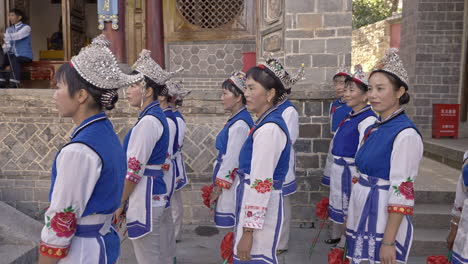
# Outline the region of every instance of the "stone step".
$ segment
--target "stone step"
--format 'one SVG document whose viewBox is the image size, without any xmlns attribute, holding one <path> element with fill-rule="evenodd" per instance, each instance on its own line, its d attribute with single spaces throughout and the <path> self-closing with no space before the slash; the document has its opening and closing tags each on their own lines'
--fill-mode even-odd
<svg viewBox="0 0 468 264">
<path fill-rule="evenodd" d="M 452 204 L 423 204 L 417 203 L 415 206 L 414 213 L 412 217 L 412 222 L 415 228 L 434 228 L 447 229 L 451 218 L 451 214 Z"/>
<path fill-rule="evenodd" d="M 446 238 L 448 234 L 448 228 L 441 229 L 427 228 L 414 228 L 414 236 L 411 251 L 411 256 L 420 256 L 443 255 L 448 255 L 448 250 L 446 244 Z"/>
<path fill-rule="evenodd" d="M 415 193 L 415 199 L 416 205 L 421 204 L 453 204 L 455 197 L 455 187 L 453 187 L 453 191 L 424 191 L 416 190 Z"/>
<path fill-rule="evenodd" d="M 463 156 L 465 151 L 468 150 L 468 138 L 456 139 L 443 139 L 425 138 L 424 141 L 424 156 L 439 162 L 456 169 L 460 169 L 462 164 Z"/>
</svg>

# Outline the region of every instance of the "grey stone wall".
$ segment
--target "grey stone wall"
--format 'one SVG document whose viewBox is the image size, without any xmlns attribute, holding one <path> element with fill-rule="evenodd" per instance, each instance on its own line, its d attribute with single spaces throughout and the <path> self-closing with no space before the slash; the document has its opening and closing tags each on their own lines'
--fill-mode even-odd
<svg viewBox="0 0 468 264">
<path fill-rule="evenodd" d="M 460 79 L 464 10 L 464 0 L 436 0 L 432 1 L 420 0 L 405 0 L 403 6 L 401 45 L 401 56 L 409 74 L 411 102 L 409 106 L 411 117 L 421 131 L 425 134 L 430 133 L 432 118 L 432 104 L 439 103 L 458 103 Z"/>
<path fill-rule="evenodd" d="M 286 60 L 286 67 L 291 68 L 296 68 L 304 62 L 306 69 L 306 80 L 302 83 L 303 87 L 299 88 L 305 90 L 329 90 L 330 81 L 337 70 L 337 67 L 343 63 L 349 66 L 351 62 L 352 13 L 352 0 L 312 0 L 304 1 L 286 0 L 285 46 Z"/>
<path fill-rule="evenodd" d="M 293 222 L 296 224 L 314 221 L 314 205 L 326 191 L 320 184 L 320 178 L 331 138 L 328 116 L 329 105 L 335 94 L 330 87 L 330 81 L 340 64 L 344 61 L 349 67 L 351 48 L 351 0 L 287 0 L 273 2 L 282 5 L 282 10 L 285 14 L 284 31 L 284 58 L 286 67 L 295 72 L 301 63 L 305 63 L 306 79 L 294 87 L 291 99 L 299 112 L 300 120 L 300 134 L 296 144 L 298 192 L 292 196 L 293 212 Z M 182 65 L 185 69 L 177 79 L 181 80 L 185 88 L 194 91 L 185 101 L 181 110 L 187 120 L 187 134 L 184 150 L 184 154 L 190 183 L 183 191 L 185 223 L 211 223 L 209 212 L 201 203 L 200 188 L 210 182 L 214 158 L 216 153 L 214 143 L 216 135 L 228 117 L 220 104 L 221 84 L 233 70 L 239 70 L 242 66 L 241 61 L 242 51 L 255 51 L 257 43 L 253 40 L 236 40 L 232 41 L 186 42 L 168 43 L 166 47 L 166 66 L 173 70 Z M 55 153 L 66 141 L 74 126 L 69 119 L 58 118 L 51 98 L 54 90 L 0 90 L 0 199 L 32 216 L 47 205 L 50 176 L 50 169 Z M 123 99 L 109 115 L 119 136 L 123 138 L 136 120 L 137 111 L 128 107 Z"/>
</svg>

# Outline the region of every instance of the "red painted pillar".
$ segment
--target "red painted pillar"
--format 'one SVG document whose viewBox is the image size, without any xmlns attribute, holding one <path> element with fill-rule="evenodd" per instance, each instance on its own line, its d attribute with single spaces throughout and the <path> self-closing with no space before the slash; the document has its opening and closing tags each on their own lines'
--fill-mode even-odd
<svg viewBox="0 0 468 264">
<path fill-rule="evenodd" d="M 146 0 L 146 48 L 151 51 L 152 57 L 162 68 L 165 68 L 164 41 L 163 15 L 163 7 L 162 0 Z"/>
<path fill-rule="evenodd" d="M 112 29 L 112 22 L 105 22 L 104 30 L 101 32 L 106 36 L 110 42 L 110 48 L 117 58 L 118 62 L 125 63 L 126 61 L 126 53 L 125 30 L 125 0 L 118 0 L 119 22 L 118 21 L 119 28 L 116 30 Z"/>
</svg>

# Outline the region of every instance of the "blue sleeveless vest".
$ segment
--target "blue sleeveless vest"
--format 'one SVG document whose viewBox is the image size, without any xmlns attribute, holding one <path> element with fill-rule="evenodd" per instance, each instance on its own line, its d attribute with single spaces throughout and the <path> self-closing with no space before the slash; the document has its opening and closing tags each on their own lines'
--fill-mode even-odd
<svg viewBox="0 0 468 264">
<path fill-rule="evenodd" d="M 393 143 L 398 134 L 403 130 L 407 128 L 414 128 L 419 134 L 419 132 L 414 124 L 403 111 L 391 119 L 380 124 L 378 123 L 369 127 L 366 131 L 367 138 L 363 138 L 363 143 L 356 155 L 355 162 L 356 166 L 360 172 L 369 176 L 380 178 L 385 180 L 389 180 L 389 176 L 392 150 L 393 150 Z M 377 128 L 377 129 L 368 134 L 370 129 Z"/>
<path fill-rule="evenodd" d="M 289 99 L 288 99 L 283 102 L 279 104 L 278 105 L 278 111 L 282 114 L 287 108 L 292 107 L 296 109 L 294 105 L 293 105 Z"/>
<path fill-rule="evenodd" d="M 354 116 L 350 115 L 342 122 L 333 139 L 333 143 L 332 154 L 336 156 L 343 157 L 354 158 L 359 144 L 359 133 L 358 126 L 362 121 L 368 117 L 372 116 L 376 116 L 370 107 L 371 106 L 365 106 L 358 114 Z"/>
<path fill-rule="evenodd" d="M 140 114 L 137 122 L 134 126 L 146 115 L 151 115 L 158 119 L 161 123 L 163 127 L 163 133 L 162 135 L 156 144 L 150 157 L 147 164 L 152 165 L 159 165 L 164 164 L 166 159 L 169 142 L 169 131 L 167 121 L 165 116 L 158 103 L 160 102 L 154 101 L 143 110 Z M 153 177 L 153 187 L 152 194 L 161 194 L 166 192 L 166 187 L 161 173 L 160 177 Z M 125 137 L 124 142 L 124 149 L 126 154 L 128 148 L 129 140 L 133 130 L 133 127 Z"/>
<path fill-rule="evenodd" d="M 70 144 L 79 143 L 85 144 L 98 154 L 101 160 L 102 164 L 101 174 L 96 184 L 84 211 L 82 217 L 93 214 L 110 214 L 115 212 L 119 208 L 123 189 L 126 172 L 126 156 L 118 138 L 114 131 L 111 123 L 103 111 L 83 121 L 74 131 L 71 136 L 71 140 L 66 146 Z M 57 176 L 56 161 L 59 151 L 56 156 L 52 168 L 51 187 L 49 195 L 49 200 L 51 200 L 55 182 Z"/>
<path fill-rule="evenodd" d="M 258 119 L 256 123 L 252 128 L 247 139 L 241 149 L 239 160 L 239 170 L 246 174 L 250 174 L 252 157 L 253 151 L 253 135 L 257 129 L 265 124 L 270 123 L 275 123 L 283 130 L 287 137 L 287 141 L 274 172 L 273 179 L 275 181 L 285 182 L 284 180 L 289 168 L 289 164 L 291 144 L 290 139 L 289 133 L 286 125 L 277 106 L 274 106 L 268 110 Z"/>
<path fill-rule="evenodd" d="M 346 118 L 348 114 L 352 111 L 352 110 L 353 109 L 346 105 L 346 103 L 341 101 L 341 99 L 337 99 L 332 103 L 330 111 L 331 121 L 331 131 L 334 132 L 338 129 L 338 126 L 344 118 Z"/>
<path fill-rule="evenodd" d="M 174 142 L 172 147 L 173 149 L 173 154 L 175 154 L 178 150 L 179 149 L 178 138 L 179 129 L 177 120 L 175 115 L 173 111 L 172 112 L 172 107 L 168 107 L 164 109 L 163 108 L 163 112 L 167 118 L 169 118 L 175 123 L 176 129 L 175 137 Z"/>
<path fill-rule="evenodd" d="M 181 118 L 185 123 L 185 120 L 181 113 L 177 109 L 174 111 L 173 112 L 175 116 Z"/>
<path fill-rule="evenodd" d="M 33 59 L 33 55 L 31 45 L 31 35 L 28 35 L 28 36 L 20 40 L 9 41 L 12 48 L 11 52 L 15 54 L 15 55 L 19 57 L 20 56 L 30 58 L 31 60 Z M 10 26 L 7 30 L 7 33 L 14 33 L 26 26 L 25 24 L 21 23 L 22 24 L 16 30 L 15 25 Z"/>
<path fill-rule="evenodd" d="M 229 128 L 235 123 L 240 120 L 246 122 L 250 129 L 253 125 L 253 121 L 248 111 L 244 108 L 242 110 L 229 119 L 223 128 L 218 134 L 216 138 L 216 145 L 215 143 L 216 148 L 220 154 L 225 155 L 227 150 L 227 146 L 229 138 Z"/>
</svg>

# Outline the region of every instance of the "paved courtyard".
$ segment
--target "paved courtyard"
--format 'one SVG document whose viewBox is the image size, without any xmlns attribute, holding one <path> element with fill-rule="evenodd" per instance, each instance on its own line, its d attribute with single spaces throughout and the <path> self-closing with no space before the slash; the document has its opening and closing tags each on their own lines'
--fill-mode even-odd
<svg viewBox="0 0 468 264">
<path fill-rule="evenodd" d="M 186 226 L 182 241 L 177 244 L 177 264 L 221 264 L 223 261 L 220 256 L 219 251 L 219 246 L 222 239 L 226 232 L 220 229 L 218 234 L 211 236 L 200 236 L 195 231 L 196 226 Z M 280 264 L 306 264 L 310 263 L 327 264 L 327 254 L 330 247 L 321 241 L 327 238 L 327 231 L 321 232 L 320 241 L 316 246 L 313 256 L 309 259 L 309 249 L 316 231 L 316 229 L 308 228 L 291 228 L 290 248 L 288 252 L 279 256 Z M 122 245 L 122 256 L 119 264 L 132 264 L 137 263 L 134 255 L 132 246 L 130 241 L 127 238 Z M 408 264 L 425 264 L 425 258 L 423 257 L 410 257 Z"/>
</svg>

